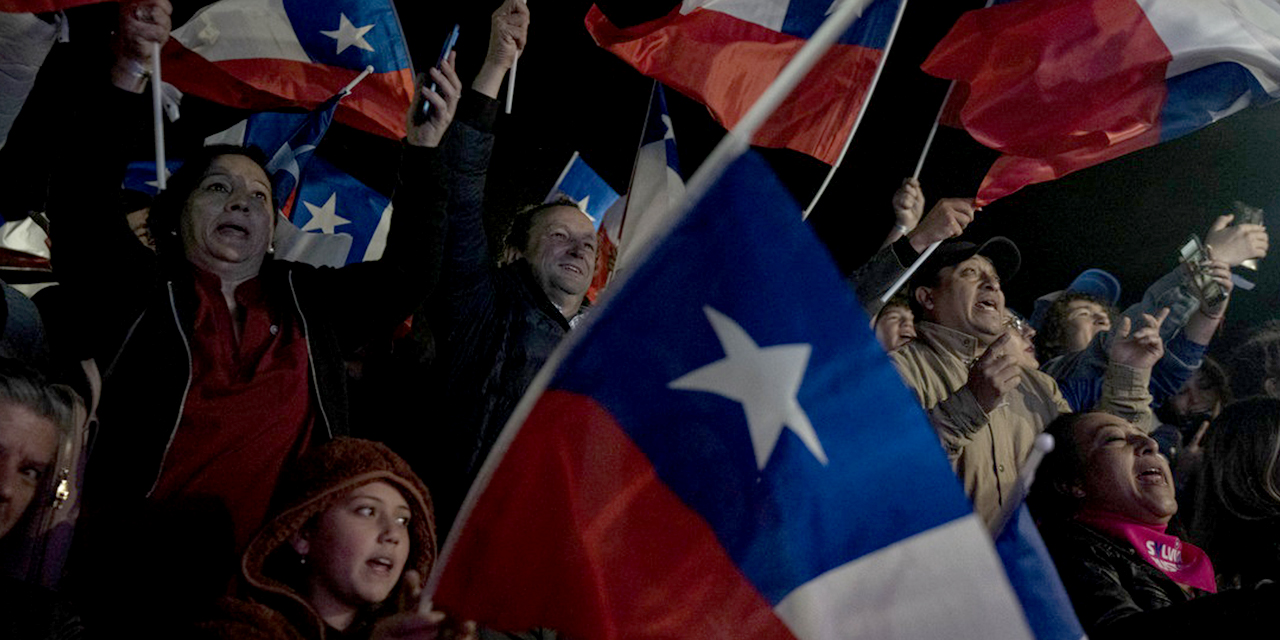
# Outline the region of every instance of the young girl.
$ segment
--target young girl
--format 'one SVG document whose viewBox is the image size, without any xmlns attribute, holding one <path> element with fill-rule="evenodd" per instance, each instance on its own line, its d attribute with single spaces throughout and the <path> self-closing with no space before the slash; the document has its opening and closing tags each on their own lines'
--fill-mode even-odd
<svg viewBox="0 0 1280 640">
<path fill-rule="evenodd" d="M 340 437 L 305 455 L 283 480 L 275 501 L 274 515 L 251 542 L 241 560 L 242 598 L 224 602 L 220 618 L 199 626 L 213 638 L 319 639 L 336 638 L 475 638 L 474 624 L 453 625 L 419 598 L 419 585 L 434 560 L 436 547 L 432 507 L 426 487 L 402 459 L 381 443 Z"/>
</svg>

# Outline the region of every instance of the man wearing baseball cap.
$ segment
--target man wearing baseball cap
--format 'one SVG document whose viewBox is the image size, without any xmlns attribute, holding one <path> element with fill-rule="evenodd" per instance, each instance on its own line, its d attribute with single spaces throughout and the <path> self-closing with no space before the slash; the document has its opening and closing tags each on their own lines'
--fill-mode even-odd
<svg viewBox="0 0 1280 640">
<path fill-rule="evenodd" d="M 1001 285 L 1018 271 L 1021 255 L 1009 239 L 997 236 L 981 244 L 955 240 L 942 244 L 917 272 L 907 289 L 918 320 L 915 340 L 891 355 L 906 384 L 916 391 L 978 513 L 989 525 L 995 522 L 1014 487 L 1020 467 L 1032 449 L 1033 440 L 1055 416 L 1071 411 L 1052 377 L 1020 364 L 1007 335 L 1005 301 Z M 1158 332 L 1163 315 L 1145 318 L 1147 325 L 1129 335 L 1127 324 L 1121 327 L 1113 346 L 1100 408 L 1150 429 L 1148 381 L 1151 367 L 1164 351 Z"/>
</svg>

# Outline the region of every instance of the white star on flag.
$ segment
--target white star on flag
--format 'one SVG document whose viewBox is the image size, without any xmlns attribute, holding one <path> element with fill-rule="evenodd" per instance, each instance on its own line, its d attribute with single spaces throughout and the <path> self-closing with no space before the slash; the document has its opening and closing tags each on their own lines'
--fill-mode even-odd
<svg viewBox="0 0 1280 640">
<path fill-rule="evenodd" d="M 665 140 L 669 139 L 674 141 L 674 132 L 672 122 L 670 116 L 664 112 L 660 117 L 665 129 L 665 132 L 663 138 Z"/>
<path fill-rule="evenodd" d="M 762 348 L 733 320 L 709 306 L 703 309 L 725 352 L 725 358 L 697 369 L 669 383 L 668 388 L 714 393 L 741 403 L 745 413 L 758 468 L 763 470 L 784 430 L 789 429 L 799 438 L 818 461 L 826 465 L 828 460 L 815 431 L 797 398 L 812 348 L 809 344 L 776 345 Z"/>
<path fill-rule="evenodd" d="M 312 216 L 301 230 L 306 232 L 318 229 L 327 234 L 333 234 L 335 227 L 351 223 L 348 220 L 336 215 L 336 191 L 328 199 L 323 205 L 317 206 L 309 202 L 303 202 Z"/>
<path fill-rule="evenodd" d="M 299 179 L 300 169 L 296 158 L 301 155 L 315 149 L 315 145 L 302 145 L 295 150 L 286 142 L 276 153 L 267 165 L 268 171 L 273 174 L 277 171 L 283 170 L 291 174 L 295 180 Z"/>
<path fill-rule="evenodd" d="M 159 179 L 154 179 L 156 180 L 145 181 L 144 184 L 159 190 Z M 165 171 L 166 181 L 172 176 L 172 172 L 166 168 Z"/>
<path fill-rule="evenodd" d="M 344 13 L 340 13 L 340 23 L 338 29 L 331 31 L 320 30 L 320 33 L 336 40 L 336 53 L 340 54 L 348 48 L 354 46 L 363 50 L 373 52 L 374 48 L 364 39 L 364 35 L 374 28 L 376 23 L 358 27 L 354 26 Z"/>
</svg>

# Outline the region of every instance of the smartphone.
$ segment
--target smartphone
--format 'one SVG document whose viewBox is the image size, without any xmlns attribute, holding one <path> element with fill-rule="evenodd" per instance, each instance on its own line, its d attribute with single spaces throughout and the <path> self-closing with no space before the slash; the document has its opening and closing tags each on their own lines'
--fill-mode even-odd
<svg viewBox="0 0 1280 640">
<path fill-rule="evenodd" d="M 1249 205 L 1239 201 L 1234 201 L 1232 205 L 1232 212 L 1234 216 L 1233 224 L 1237 225 L 1242 224 L 1252 224 L 1261 225 L 1265 224 L 1263 217 L 1263 210 Z"/>
<path fill-rule="evenodd" d="M 441 52 L 435 65 L 435 68 L 439 69 L 455 46 L 460 32 L 460 25 L 455 24 L 447 38 L 445 40 Z M 421 100 L 421 106 L 415 111 L 414 118 L 414 124 L 419 125 L 425 123 L 429 116 L 432 107 L 430 102 L 419 96 L 416 98 Z M 433 81 L 430 85 L 430 90 L 437 91 L 437 84 Z"/>
<path fill-rule="evenodd" d="M 1214 281 L 1202 264 L 1206 260 L 1207 252 L 1198 236 L 1192 235 L 1186 243 L 1180 248 L 1180 261 L 1187 266 L 1191 274 L 1192 283 L 1199 292 L 1203 304 L 1208 307 L 1215 307 L 1226 298 L 1226 293 L 1218 283 Z"/>
</svg>

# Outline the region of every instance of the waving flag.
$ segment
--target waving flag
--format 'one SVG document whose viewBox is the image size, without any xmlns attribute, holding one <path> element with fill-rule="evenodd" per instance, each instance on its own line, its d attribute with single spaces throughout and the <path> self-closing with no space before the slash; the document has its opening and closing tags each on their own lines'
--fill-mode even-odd
<svg viewBox="0 0 1280 640">
<path fill-rule="evenodd" d="M 391 0 L 219 0 L 198 11 L 189 21 L 174 30 L 165 48 L 164 79 L 183 91 L 230 106 L 255 110 L 268 110 L 294 106 L 316 109 L 370 65 L 374 72 L 361 82 L 341 104 L 336 115 L 338 121 L 375 134 L 397 139 L 405 135 L 404 120 L 414 86 L 409 57 Z"/>
<path fill-rule="evenodd" d="M 832 0 L 687 0 L 663 18 L 625 29 L 618 28 L 594 5 L 588 14 L 585 23 L 597 43 L 643 73 L 705 104 L 714 116 L 726 129 L 734 127 L 798 50 L 816 32 L 833 5 Z M 758 146 L 795 149 L 830 164 L 836 163 L 852 130 L 884 54 L 904 0 L 871 0 L 860 18 L 758 132 L 752 142 Z"/>
<path fill-rule="evenodd" d="M 977 197 L 986 203 L 1030 184 L 1052 180 L 1071 172 L 1187 134 L 1247 107 L 1270 103 L 1280 96 L 1280 6 L 1269 0 L 1021 0 L 965 14 L 923 65 L 926 72 L 962 82 L 969 93 L 960 113 L 961 124 L 981 143 L 1006 154 L 989 170 Z"/>
<path fill-rule="evenodd" d="M 599 230 L 606 211 L 618 200 L 619 195 L 575 152 L 543 202 L 552 202 L 560 198 L 569 198 L 592 220 L 594 227 Z"/>
<path fill-rule="evenodd" d="M 484 466 L 429 586 L 439 607 L 497 629 L 554 628 L 572 638 L 724 637 L 745 638 L 1028 638 L 1030 633 L 982 524 L 971 512 L 930 426 L 876 343 L 849 290 L 785 191 L 760 158 L 750 153 L 739 160 L 557 354 L 536 380 Z"/>
<path fill-rule="evenodd" d="M 685 191 L 684 181 L 680 171 L 674 128 L 668 112 L 664 89 L 660 83 L 655 83 L 643 138 L 637 153 L 626 207 L 617 232 L 620 253 L 616 270 L 626 270 L 634 252 L 654 238 L 661 230 L 656 222 L 664 218 L 663 213 L 683 200 Z"/>
<path fill-rule="evenodd" d="M 302 176 L 290 219 L 302 232 L 349 238 L 350 246 L 341 264 L 346 264 L 379 259 L 385 248 L 392 212 L 391 199 L 337 168 L 322 157 L 315 157 L 308 164 Z M 286 258 L 313 262 L 304 258 L 289 258 L 286 251 Z"/>
<path fill-rule="evenodd" d="M 263 112 L 255 114 L 224 131 L 206 138 L 205 145 L 217 143 L 258 147 L 267 157 L 267 170 L 271 179 L 274 203 L 277 210 L 286 210 L 302 173 L 331 124 L 342 96 L 338 94 L 331 97 L 316 110 L 302 113 L 286 112 Z"/>
</svg>

